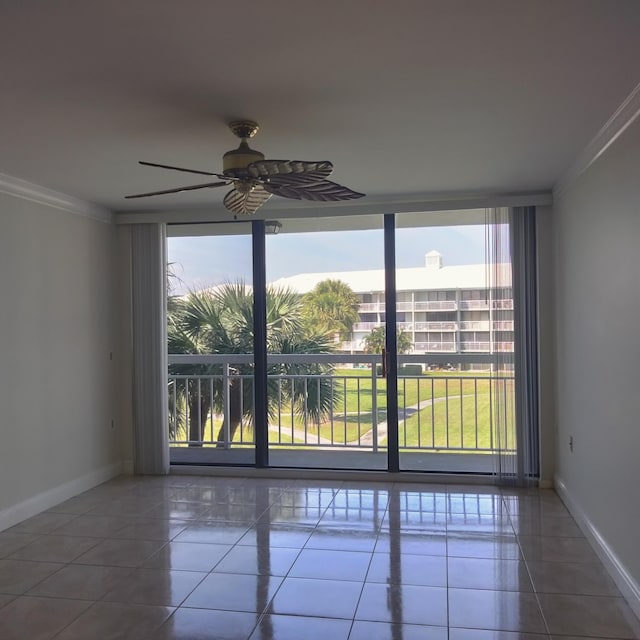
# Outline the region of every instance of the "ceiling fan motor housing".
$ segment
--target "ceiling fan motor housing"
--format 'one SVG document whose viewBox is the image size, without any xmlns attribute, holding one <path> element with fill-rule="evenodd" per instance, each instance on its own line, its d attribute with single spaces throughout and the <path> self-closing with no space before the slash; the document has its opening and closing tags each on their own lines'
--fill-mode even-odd
<svg viewBox="0 0 640 640">
<path fill-rule="evenodd" d="M 245 169 L 252 163 L 266 158 L 261 152 L 251 149 L 245 140 L 242 140 L 238 148 L 227 152 L 223 157 L 223 173 L 226 175 L 232 175 L 238 177 L 242 177 L 236 173 Z"/>
</svg>

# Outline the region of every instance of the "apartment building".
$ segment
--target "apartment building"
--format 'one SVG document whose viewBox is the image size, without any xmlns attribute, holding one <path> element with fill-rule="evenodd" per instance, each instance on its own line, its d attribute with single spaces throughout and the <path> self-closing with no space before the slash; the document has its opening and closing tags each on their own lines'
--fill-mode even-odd
<svg viewBox="0 0 640 640">
<path fill-rule="evenodd" d="M 396 305 L 398 329 L 411 335 L 412 354 L 480 353 L 513 352 L 513 305 L 509 265 L 499 265 L 505 276 L 499 278 L 509 286 L 492 286 L 494 267 L 490 271 L 485 264 L 457 265 L 446 266 L 443 255 L 434 249 L 425 254 L 423 266 L 396 269 L 397 300 Z M 363 352 L 365 339 L 373 329 L 385 325 L 384 269 L 300 274 L 275 281 L 274 286 L 287 287 L 302 294 L 310 292 L 319 282 L 330 279 L 345 282 L 360 298 L 359 321 L 354 324 L 350 340 L 342 343 L 341 350 L 353 353 Z"/>
</svg>

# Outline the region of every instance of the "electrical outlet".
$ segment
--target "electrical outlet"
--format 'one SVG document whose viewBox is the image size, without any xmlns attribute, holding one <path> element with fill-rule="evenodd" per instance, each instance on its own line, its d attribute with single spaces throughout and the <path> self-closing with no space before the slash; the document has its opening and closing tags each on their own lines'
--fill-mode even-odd
<svg viewBox="0 0 640 640">
<path fill-rule="evenodd" d="M 573 436 L 570 436 L 569 439 L 569 446 L 570 452 L 573 452 L 574 446 L 574 441 Z"/>
</svg>

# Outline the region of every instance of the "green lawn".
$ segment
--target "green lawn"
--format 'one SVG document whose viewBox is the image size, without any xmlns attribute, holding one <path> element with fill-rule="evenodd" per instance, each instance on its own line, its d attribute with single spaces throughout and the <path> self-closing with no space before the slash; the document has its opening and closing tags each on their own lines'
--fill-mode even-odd
<svg viewBox="0 0 640 640">
<path fill-rule="evenodd" d="M 442 400 L 410 416 L 400 427 L 400 446 L 411 447 L 418 446 L 437 449 L 458 448 L 490 448 L 491 438 L 489 402 L 489 394 L 485 393 L 477 396 L 466 396 L 449 399 L 448 403 Z"/>
</svg>

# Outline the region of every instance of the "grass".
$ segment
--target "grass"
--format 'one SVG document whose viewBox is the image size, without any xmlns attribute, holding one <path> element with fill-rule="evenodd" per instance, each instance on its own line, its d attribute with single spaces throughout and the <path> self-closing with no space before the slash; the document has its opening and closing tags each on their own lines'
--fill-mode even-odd
<svg viewBox="0 0 640 640">
<path fill-rule="evenodd" d="M 409 447 L 424 447 L 436 449 L 460 448 L 489 449 L 492 443 L 490 423 L 490 410 L 489 393 L 476 396 L 465 396 L 437 402 L 409 417 L 400 427 L 400 446 Z"/>
</svg>

